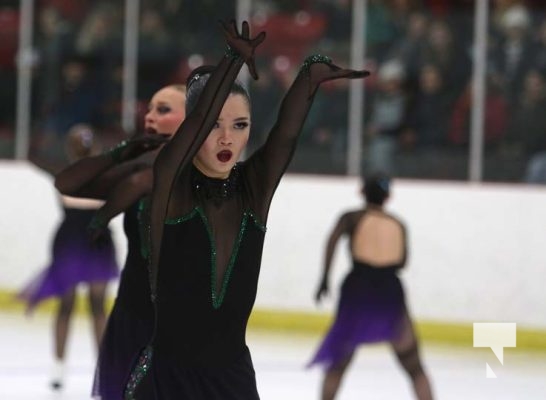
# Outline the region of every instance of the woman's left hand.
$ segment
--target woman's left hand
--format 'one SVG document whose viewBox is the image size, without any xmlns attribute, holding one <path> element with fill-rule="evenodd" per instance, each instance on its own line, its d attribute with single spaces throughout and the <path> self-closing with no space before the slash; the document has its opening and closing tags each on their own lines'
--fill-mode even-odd
<svg viewBox="0 0 546 400">
<path fill-rule="evenodd" d="M 231 20 L 229 24 L 220 21 L 223 28 L 227 43 L 231 48 L 243 58 L 248 67 L 250 75 L 256 80 L 259 78 L 255 67 L 254 58 L 255 49 L 263 42 L 266 36 L 266 33 L 262 31 L 254 38 L 250 38 L 250 29 L 247 21 L 243 21 L 241 34 L 240 32 L 239 34 L 235 21 Z"/>
<path fill-rule="evenodd" d="M 370 75 L 370 72 L 365 70 L 358 70 L 348 69 L 342 68 L 330 62 L 324 63 L 321 62 L 312 64 L 309 68 L 310 79 L 315 82 L 319 84 L 323 82 L 338 79 L 357 79 L 364 78 Z"/>
<path fill-rule="evenodd" d="M 328 296 L 329 292 L 329 286 L 327 280 L 323 279 L 321 282 L 319 287 L 315 295 L 315 300 L 317 304 L 321 302 L 322 297 L 327 296 Z"/>
</svg>

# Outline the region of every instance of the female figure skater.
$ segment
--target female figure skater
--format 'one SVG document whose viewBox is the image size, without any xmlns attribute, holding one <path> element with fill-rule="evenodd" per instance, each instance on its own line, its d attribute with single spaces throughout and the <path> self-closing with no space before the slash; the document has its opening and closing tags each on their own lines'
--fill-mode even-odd
<svg viewBox="0 0 546 400">
<path fill-rule="evenodd" d="M 407 254 L 407 240 L 405 227 L 400 221 L 383 210 L 384 203 L 388 199 L 390 182 L 386 176 L 378 173 L 365 180 L 363 191 L 367 204 L 364 209 L 347 212 L 341 216 L 329 238 L 326 250 L 323 275 L 316 296 L 317 303 L 329 291 L 328 279 L 331 263 L 338 239 L 345 234 L 349 235 L 350 250 L 353 261 L 353 268 L 343 282 L 336 318 L 324 340 L 310 364 L 324 364 L 327 369 L 322 388 L 322 400 L 334 400 L 345 370 L 350 363 L 358 344 L 389 341 L 399 361 L 411 379 L 416 397 L 420 400 L 431 400 L 432 395 L 428 379 L 423 370 L 419 356 L 417 338 L 405 303 L 403 289 L 396 272 L 405 265 Z"/>
<path fill-rule="evenodd" d="M 88 199 L 79 199 L 62 195 L 61 200 L 64 213 L 64 218 L 56 233 L 53 244 L 52 261 L 48 268 L 37 277 L 19 294 L 19 298 L 27 301 L 29 312 L 41 301 L 48 297 L 57 296 L 60 300 L 55 319 L 54 331 L 55 341 L 55 364 L 51 385 L 53 389 L 61 389 L 63 385 L 63 376 L 66 342 L 78 284 L 82 283 L 88 286 L 89 301 L 93 322 L 95 340 L 98 346 L 103 333 L 106 320 L 104 305 L 107 282 L 118 276 L 118 269 L 115 257 L 115 250 L 109 231 L 102 232 L 100 248 L 90 242 L 86 230 L 96 211 L 103 203 Z M 90 155 L 95 147 L 93 132 L 89 126 L 81 124 L 70 129 L 66 141 L 66 151 L 69 159 L 73 161 Z"/>
<path fill-rule="evenodd" d="M 309 57 L 283 100 L 278 119 L 265 144 L 243 163 L 236 163 L 248 140 L 250 127 L 250 103 L 247 92 L 233 83 L 244 61 L 248 64 L 251 75 L 256 78 L 253 59 L 254 50 L 264 38 L 264 32 L 250 40 L 248 23 L 244 22 L 241 35 L 233 24 L 224 28 L 229 48 L 228 53 L 209 76 L 195 75 L 189 84 L 186 105 L 187 117 L 171 141 L 163 147 L 154 165 L 154 185 L 150 207 L 151 273 L 152 294 L 156 310 L 156 324 L 153 339 L 143 353 L 127 387 L 125 399 L 258 400 L 253 364 L 245 340 L 246 324 L 255 299 L 268 211 L 273 194 L 292 156 L 298 136 L 319 85 L 328 79 L 365 77 L 366 72 L 341 69 L 324 56 Z"/>
<path fill-rule="evenodd" d="M 114 195 L 117 187 L 130 186 L 132 196 L 124 210 L 124 230 L 128 243 L 127 257 L 121 276 L 116 299 L 101 343 L 93 390 L 93 395 L 103 400 L 122 400 L 125 386 L 132 368 L 141 351 L 149 342 L 153 329 L 153 308 L 151 300 L 145 247 L 141 238 L 143 230 L 141 223 L 143 207 L 146 195 L 151 193 L 152 185 L 152 163 L 160 147 L 177 129 L 185 116 L 185 85 L 169 85 L 156 92 L 150 100 L 144 123 L 146 133 L 123 143 L 107 154 L 86 158 L 72 165 L 57 175 L 56 186 L 62 193 L 77 196 L 86 196 L 105 200 Z M 97 223 L 94 218 L 91 233 L 95 238 L 102 235 L 105 226 Z"/>
</svg>

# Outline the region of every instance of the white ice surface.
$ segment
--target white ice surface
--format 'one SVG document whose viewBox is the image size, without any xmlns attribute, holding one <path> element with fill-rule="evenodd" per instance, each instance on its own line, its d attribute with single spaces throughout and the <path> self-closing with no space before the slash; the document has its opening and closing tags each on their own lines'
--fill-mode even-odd
<svg viewBox="0 0 546 400">
<path fill-rule="evenodd" d="M 48 386 L 52 363 L 51 358 L 52 349 L 51 320 L 47 315 L 39 315 L 29 318 L 13 313 L 0 314 L 0 400 L 77 400 L 90 398 L 89 394 L 95 358 L 89 323 L 81 317 L 74 320 L 68 346 L 66 384 L 62 393 L 53 393 Z M 489 350 L 429 345 L 423 344 L 422 357 L 438 400 L 546 400 L 546 354 L 533 354 L 509 349 L 505 350 L 503 366 Z M 318 337 L 291 336 L 251 331 L 247 336 L 256 370 L 259 389 L 262 400 L 292 400 L 319 399 L 319 389 L 323 373 L 318 367 L 307 371 L 304 367 L 319 341 Z M 410 384 L 386 345 L 362 347 L 346 376 L 338 399 L 343 400 L 371 399 L 375 400 L 412 399 Z M 486 361 L 498 377 L 494 379 L 486 378 Z"/>
</svg>

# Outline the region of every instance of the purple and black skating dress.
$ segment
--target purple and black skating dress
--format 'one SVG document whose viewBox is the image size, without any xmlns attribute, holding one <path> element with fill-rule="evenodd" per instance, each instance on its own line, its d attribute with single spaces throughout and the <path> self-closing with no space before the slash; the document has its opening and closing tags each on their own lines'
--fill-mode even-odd
<svg viewBox="0 0 546 400">
<path fill-rule="evenodd" d="M 118 267 L 115 256 L 115 251 L 110 232 L 106 231 L 101 238 L 101 246 L 92 243 L 87 233 L 87 228 L 95 213 L 96 209 L 84 209 L 63 207 L 64 218 L 55 235 L 53 243 L 51 264 L 35 278 L 19 293 L 18 297 L 27 302 L 29 312 L 41 301 L 50 297 L 60 297 L 81 283 L 106 282 L 118 277 Z"/>
<path fill-rule="evenodd" d="M 397 264 L 386 266 L 376 266 L 353 259 L 353 267 L 343 281 L 335 319 L 324 339 L 308 366 L 320 364 L 328 368 L 334 367 L 345 359 L 361 344 L 388 341 L 395 339 L 401 332 L 403 319 L 407 312 L 403 287 L 397 273 L 405 264 L 406 256 L 405 249 L 403 259 Z M 344 214 L 339 222 L 343 233 L 349 235 L 351 244 L 354 230 L 366 211 L 362 210 Z M 404 231 L 405 229 L 401 222 L 397 221 Z"/>
</svg>

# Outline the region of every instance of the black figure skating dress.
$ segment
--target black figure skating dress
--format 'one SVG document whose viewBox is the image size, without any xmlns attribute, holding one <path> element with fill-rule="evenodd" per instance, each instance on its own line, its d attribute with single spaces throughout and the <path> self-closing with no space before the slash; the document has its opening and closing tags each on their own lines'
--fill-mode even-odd
<svg viewBox="0 0 546 400">
<path fill-rule="evenodd" d="M 143 230 L 144 225 L 140 222 L 144 218 L 143 214 L 147 200 L 143 198 L 131 206 L 124 214 L 124 229 L 128 242 L 128 252 L 124 268 L 122 272 L 117 295 L 101 344 L 93 389 L 93 395 L 103 400 L 118 400 L 123 398 L 124 388 L 128 381 L 132 369 L 136 363 L 141 352 L 149 342 L 152 336 L 154 320 L 154 312 L 152 303 L 148 270 L 148 248 Z"/>
<path fill-rule="evenodd" d="M 267 218 L 272 197 L 294 151 L 298 137 L 320 81 L 351 75 L 322 64 L 317 70 L 308 68 L 298 75 L 282 102 L 277 122 L 270 133 L 265 144 L 244 162 L 236 164 L 226 179 L 214 179 L 204 175 L 194 167 L 192 160 L 214 126 L 243 62 L 241 57 L 225 56 L 208 79 L 194 111 L 190 112 L 174 137 L 162 150 L 154 165 L 154 185 L 151 204 L 151 281 L 156 310 L 156 324 L 154 337 L 150 345 L 142 355 L 127 387 L 125 399 L 168 400 L 258 400 L 254 370 L 245 338 L 247 322 L 255 300 Z M 241 43 L 230 43 L 233 49 Z M 313 70 L 321 75 L 314 77 Z M 364 77 L 361 73 L 352 76 Z"/>
<path fill-rule="evenodd" d="M 353 259 L 353 268 L 343 281 L 340 298 L 334 322 L 309 365 L 321 364 L 327 368 L 337 365 L 353 352 L 361 344 L 394 340 L 401 332 L 403 318 L 407 312 L 403 288 L 397 273 L 404 266 L 406 258 L 405 251 L 401 261 L 392 265 L 384 266 L 376 266 Z M 353 236 L 357 225 L 364 217 L 365 211 L 356 211 L 347 213 L 341 217 L 339 225 L 341 233 L 349 236 L 349 245 L 351 249 Z M 405 228 L 402 223 L 396 220 L 404 232 Z M 329 248 L 329 252 L 334 250 Z"/>
<path fill-rule="evenodd" d="M 254 373 L 245 339 L 246 324 L 255 300 L 265 230 L 264 221 L 274 187 L 257 187 L 255 179 L 262 175 L 252 160 L 235 167 L 228 180 L 209 179 L 191 165 L 181 175 L 178 182 L 190 188 L 186 201 L 187 210 L 179 218 L 166 219 L 157 285 L 157 332 L 154 340 L 151 373 L 154 399 L 258 399 Z"/>
</svg>

